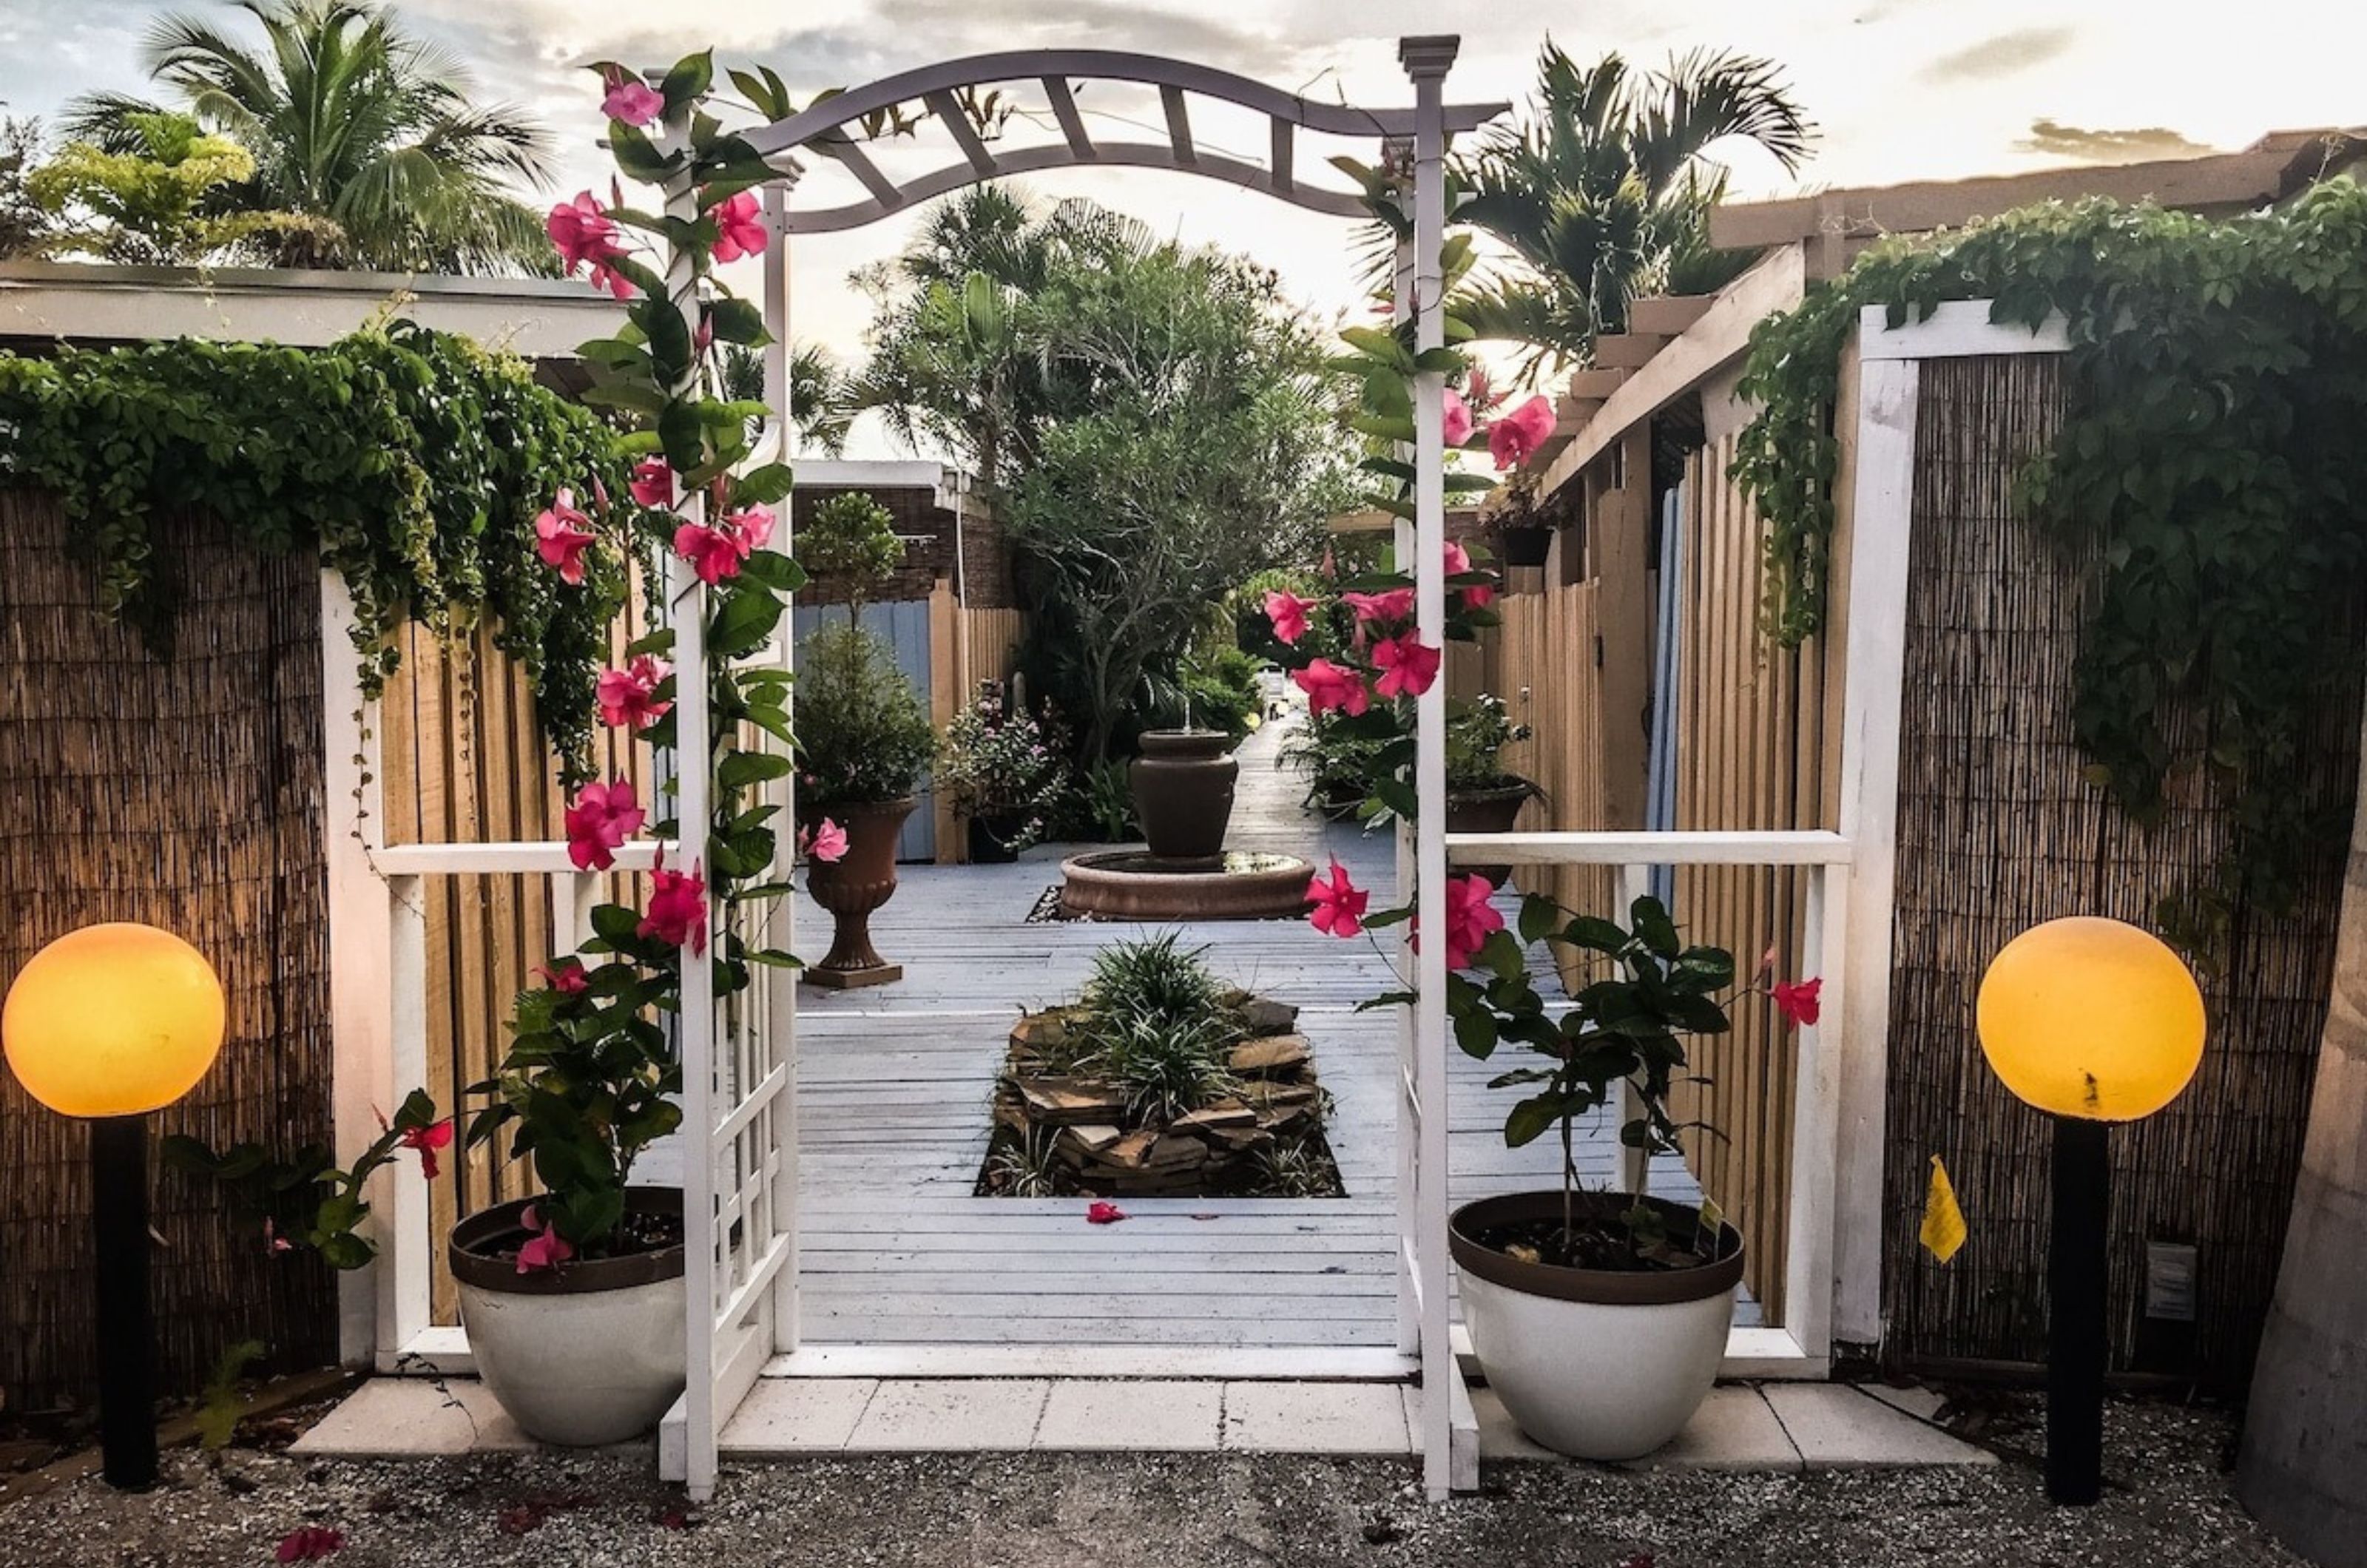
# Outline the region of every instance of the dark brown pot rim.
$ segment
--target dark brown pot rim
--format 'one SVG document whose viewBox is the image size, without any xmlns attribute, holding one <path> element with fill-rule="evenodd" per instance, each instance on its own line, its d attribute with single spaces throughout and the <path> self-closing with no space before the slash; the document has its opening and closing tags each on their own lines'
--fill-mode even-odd
<svg viewBox="0 0 2367 1568">
<path fill-rule="evenodd" d="M 1170 760 L 1214 760 L 1228 755 L 1239 742 L 1229 731 L 1217 730 L 1144 731 L 1138 739 L 1145 759 Z"/>
<path fill-rule="evenodd" d="M 1541 793 L 1536 784 L 1523 779 L 1515 779 L 1508 784 L 1482 788 L 1449 788 L 1448 803 L 1466 802 L 1476 804 L 1490 804 L 1509 799 L 1525 800 Z"/>
<path fill-rule="evenodd" d="M 473 1213 L 453 1227 L 447 1249 L 454 1280 L 491 1292 L 541 1295 L 572 1295 L 617 1291 L 683 1277 L 686 1267 L 683 1245 L 623 1257 L 569 1261 L 554 1269 L 519 1274 L 515 1262 L 493 1256 L 495 1248 L 525 1234 L 520 1216 L 537 1199 L 513 1200 Z M 684 1211 L 684 1193 L 676 1188 L 634 1187 L 626 1190 L 625 1200 L 629 1212 L 680 1216 Z"/>
<path fill-rule="evenodd" d="M 1516 1260 L 1476 1239 L 1477 1234 L 1497 1225 L 1561 1217 L 1564 1195 L 1557 1190 L 1493 1196 L 1463 1205 L 1450 1215 L 1449 1240 L 1453 1259 L 1465 1273 L 1510 1290 L 1554 1300 L 1612 1305 L 1658 1305 L 1691 1303 L 1730 1292 L 1740 1280 L 1745 1259 L 1742 1236 L 1729 1223 L 1722 1224 L 1718 1259 L 1696 1268 L 1651 1272 L 1575 1269 Z M 1580 1215 L 1604 1220 L 1626 1210 L 1636 1200 L 1626 1193 L 1580 1193 L 1576 1200 Z M 1697 1223 L 1698 1210 L 1649 1196 L 1642 1200 L 1674 1223 Z"/>
</svg>

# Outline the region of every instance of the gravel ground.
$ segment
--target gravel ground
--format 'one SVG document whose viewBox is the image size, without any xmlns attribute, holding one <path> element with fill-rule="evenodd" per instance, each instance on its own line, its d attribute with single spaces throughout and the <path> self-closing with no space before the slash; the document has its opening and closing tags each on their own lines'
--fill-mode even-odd
<svg viewBox="0 0 2367 1568">
<path fill-rule="evenodd" d="M 1485 1564 L 1487 1568 L 1685 1568 L 1727 1564 L 1796 1568 L 1918 1563 L 1987 1568 L 2089 1564 L 2297 1564 L 2233 1503 L 2222 1470 L 2230 1435 L 2225 1416 L 2161 1404 L 2116 1404 L 2109 1415 L 2108 1495 L 2094 1510 L 2053 1510 L 2033 1467 L 2032 1415 L 2026 1402 L 1989 1415 L 1984 1435 L 2007 1460 L 1993 1469 L 1774 1475 L 1630 1474 L 1589 1465 L 1491 1464 L 1482 1495 L 1429 1506 L 1403 1463 L 1241 1456 L 920 1456 L 908 1459 L 825 1459 L 731 1469 L 712 1503 L 690 1511 L 636 1460 L 496 1455 L 442 1461 L 316 1463 L 238 1449 L 212 1462 L 187 1451 L 167 1457 L 168 1483 L 149 1495 L 122 1495 L 88 1482 L 0 1509 L 0 1568 L 56 1563 L 210 1568 L 270 1563 L 283 1537 L 307 1524 L 341 1532 L 335 1568 L 777 1564 L 993 1564 L 1022 1568 L 1203 1568 L 1236 1564 Z"/>
</svg>

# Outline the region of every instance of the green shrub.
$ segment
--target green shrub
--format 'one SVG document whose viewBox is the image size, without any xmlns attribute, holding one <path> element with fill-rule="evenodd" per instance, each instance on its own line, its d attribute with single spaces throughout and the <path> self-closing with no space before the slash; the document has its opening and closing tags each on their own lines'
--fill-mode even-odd
<svg viewBox="0 0 2367 1568">
<path fill-rule="evenodd" d="M 859 628 L 832 625 L 813 632 L 800 647 L 796 692 L 796 730 L 803 803 L 818 807 L 894 799 L 910 794 L 930 761 L 936 745 L 933 728 L 890 650 L 875 636 Z"/>
<path fill-rule="evenodd" d="M 1449 790 L 1481 790 L 1503 788 L 1527 783 L 1504 768 L 1501 754 L 1503 747 L 1530 738 L 1529 727 L 1513 723 L 1503 700 L 1489 694 L 1466 701 L 1451 702 L 1445 731 L 1445 770 Z"/>
</svg>

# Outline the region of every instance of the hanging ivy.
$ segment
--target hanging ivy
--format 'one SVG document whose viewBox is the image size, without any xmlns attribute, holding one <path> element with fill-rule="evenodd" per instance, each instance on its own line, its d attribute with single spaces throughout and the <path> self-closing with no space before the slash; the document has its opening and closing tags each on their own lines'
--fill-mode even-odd
<svg viewBox="0 0 2367 1568">
<path fill-rule="evenodd" d="M 2192 704 L 2208 735 L 2206 761 L 2228 785 L 2237 836 L 2216 887 L 2191 890 L 2222 904 L 2249 895 L 2278 904 L 2323 842 L 2325 805 L 2294 787 L 2303 735 L 2316 707 L 2358 665 L 2357 613 L 2367 577 L 2367 189 L 2345 178 L 2318 185 L 2284 209 L 2224 220 L 2100 200 L 2025 209 L 1936 242 L 1889 242 L 1754 333 L 1740 390 L 1761 410 L 1742 434 L 1731 475 L 1753 495 L 1767 523 L 1769 633 L 1794 645 L 1822 625 L 1838 446 L 1831 418 L 1843 346 L 1863 306 L 1883 305 L 1893 325 L 1921 318 L 1944 300 L 1991 299 L 1993 321 L 2034 327 L 2058 312 L 2068 330 L 2063 424 L 2020 479 L 2017 499 L 2031 522 L 2101 561 L 2076 674 L 2074 729 L 2096 781 L 2140 822 L 2161 815 L 2172 712 Z"/>
<path fill-rule="evenodd" d="M 627 590 L 622 566 L 595 558 L 587 592 L 566 592 L 538 558 L 535 519 L 560 486 L 623 482 L 616 434 L 596 416 L 536 383 L 524 361 L 399 320 L 319 349 L 177 341 L 109 351 L 66 349 L 41 359 L 0 355 L 0 481 L 53 490 L 75 525 L 74 547 L 97 572 L 103 609 L 132 626 L 161 658 L 171 655 L 178 593 L 154 546 L 176 514 L 213 514 L 260 551 L 281 552 L 309 545 L 345 577 L 357 608 L 355 639 L 366 692 L 376 696 L 397 660 L 387 636 L 406 617 L 446 634 L 491 615 L 497 644 L 529 673 L 542 726 L 571 784 L 583 778 L 608 623 Z"/>
</svg>

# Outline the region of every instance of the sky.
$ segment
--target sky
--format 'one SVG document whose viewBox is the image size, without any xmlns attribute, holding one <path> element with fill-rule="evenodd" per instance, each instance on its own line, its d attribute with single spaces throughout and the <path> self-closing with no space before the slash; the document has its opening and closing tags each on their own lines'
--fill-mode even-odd
<svg viewBox="0 0 2367 1568">
<path fill-rule="evenodd" d="M 552 129 L 560 146 L 555 196 L 607 184 L 590 60 L 657 66 L 711 44 L 725 63 L 771 62 L 798 96 L 966 54 L 1020 48 L 1119 48 L 1175 56 L 1229 69 L 1317 98 L 1384 105 L 1410 101 L 1395 52 L 1400 33 L 1458 32 L 1464 46 L 1447 88 L 1455 101 L 1518 100 L 1546 34 L 1582 62 L 1614 50 L 1647 66 L 1696 47 L 1727 47 L 1773 58 L 1820 130 L 1811 161 L 1794 176 L 1751 148 L 1731 151 L 1735 190 L 1744 196 L 2029 170 L 2059 164 L 2240 147 L 2269 130 L 2367 123 L 2367 10 L 2353 0 L 2251 0 L 2240 6 L 2171 0 L 1625 0 L 1476 6 L 1457 0 L 399 0 L 404 17 L 470 65 L 481 96 L 523 104 Z M 1326 316 L 1360 302 L 1352 226 L 1201 177 L 1105 169 L 1031 176 L 1025 186 L 1043 199 L 1082 195 L 1127 211 L 1183 240 L 1246 251 L 1278 269 L 1291 295 Z M 0 0 L 0 96 L 8 114 L 45 116 L 91 88 L 138 89 L 140 37 L 161 11 L 199 14 L 235 32 L 245 19 L 223 0 Z M 795 334 L 858 358 L 869 308 L 847 275 L 898 250 L 911 226 L 907 216 L 844 234 L 800 240 L 794 256 Z M 1098 136 L 1143 138 L 1127 121 L 1159 122 L 1157 100 L 1089 89 L 1081 99 Z M 1212 113 L 1194 120 L 1204 143 L 1263 159 L 1263 125 Z M 914 174 L 955 160 L 951 146 L 935 138 L 880 156 L 891 173 Z M 834 168 L 813 175 L 798 201 L 830 206 L 861 194 Z M 1298 156 L 1302 172 L 1331 152 L 1370 152 L 1308 139 Z M 1027 145 L 1052 133 L 1019 119 L 1007 138 Z M 898 456 L 866 431 L 856 455 Z"/>
</svg>

